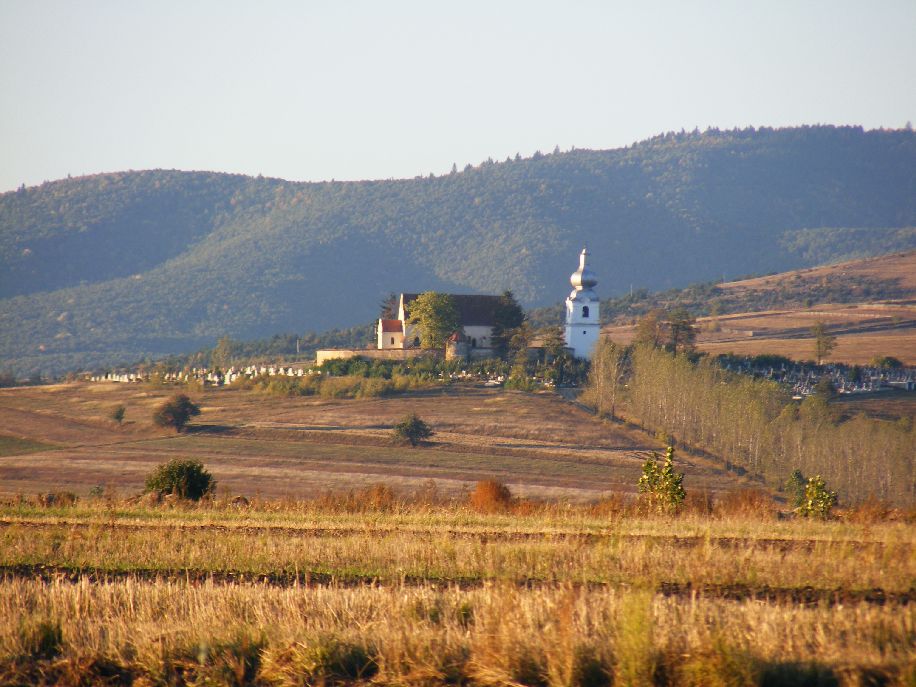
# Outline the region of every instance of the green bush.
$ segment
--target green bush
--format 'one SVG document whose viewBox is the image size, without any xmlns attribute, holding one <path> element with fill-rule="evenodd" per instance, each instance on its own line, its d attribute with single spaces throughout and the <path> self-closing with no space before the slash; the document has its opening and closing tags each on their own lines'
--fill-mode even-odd
<svg viewBox="0 0 916 687">
<path fill-rule="evenodd" d="M 801 471 L 797 469 L 795 469 L 785 484 L 785 488 L 788 494 L 794 509 L 800 508 L 805 503 L 805 494 L 807 481 Z"/>
<path fill-rule="evenodd" d="M 209 494 L 215 489 L 216 483 L 211 474 L 203 468 L 201 461 L 173 459 L 167 463 L 158 466 L 146 479 L 145 492 L 154 492 L 160 494 L 173 494 L 179 497 L 196 501 Z"/>
<path fill-rule="evenodd" d="M 176 432 L 180 432 L 192 417 L 200 414 L 200 409 L 186 394 L 176 394 L 157 408 L 153 416 L 154 423 L 159 426 L 175 428 Z"/>
<path fill-rule="evenodd" d="M 429 426 L 415 414 L 411 414 L 406 416 L 398 423 L 394 426 L 393 431 L 394 438 L 398 441 L 404 443 L 410 443 L 411 446 L 416 446 L 419 442 L 432 436 L 433 432 Z"/>
<path fill-rule="evenodd" d="M 804 500 L 796 510 L 798 514 L 804 517 L 814 517 L 822 519 L 828 518 L 833 507 L 837 501 L 837 493 L 828 490 L 825 482 L 819 474 L 808 479 L 804 493 Z"/>
<path fill-rule="evenodd" d="M 682 485 L 684 473 L 675 473 L 673 466 L 674 446 L 667 447 L 664 465 L 659 467 L 657 454 L 653 454 L 645 463 L 643 467 L 643 474 L 638 481 L 638 490 L 646 499 L 651 509 L 661 512 L 676 512 L 682 504 L 686 495 Z"/>
</svg>

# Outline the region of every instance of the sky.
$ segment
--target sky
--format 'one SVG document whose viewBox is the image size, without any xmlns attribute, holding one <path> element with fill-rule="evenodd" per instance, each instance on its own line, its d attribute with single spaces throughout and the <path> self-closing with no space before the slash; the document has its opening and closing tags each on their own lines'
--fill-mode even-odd
<svg viewBox="0 0 916 687">
<path fill-rule="evenodd" d="M 85 0 L 0 0 L 0 192 L 72 175 L 150 168 L 224 171 L 307 181 L 400 178 L 446 173 L 453 166 L 561 148 L 618 148 L 666 131 L 827 123 L 899 128 L 916 119 L 916 0 L 829 1 L 781 0 L 635 2 L 379 1 Z"/>
</svg>

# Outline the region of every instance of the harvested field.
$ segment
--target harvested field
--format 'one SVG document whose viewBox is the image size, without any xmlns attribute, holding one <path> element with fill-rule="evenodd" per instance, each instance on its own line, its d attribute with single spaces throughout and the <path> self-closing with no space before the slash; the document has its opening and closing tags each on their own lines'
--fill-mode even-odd
<svg viewBox="0 0 916 687">
<path fill-rule="evenodd" d="M 0 419 L 24 442 L 54 442 L 54 448 L 34 444 L 27 454 L 8 451 L 0 466 L 0 494 L 33 493 L 63 490 L 85 495 L 94 487 L 105 486 L 125 494 L 141 490 L 146 473 L 167 459 L 191 457 L 205 462 L 225 493 L 299 498 L 324 492 L 361 488 L 381 481 L 403 491 L 416 490 L 432 479 L 445 494 L 460 494 L 480 479 L 494 478 L 507 482 L 517 495 L 541 498 L 594 499 L 607 492 L 633 492 L 645 453 L 661 446 L 636 430 L 600 421 L 587 412 L 553 394 L 533 394 L 467 387 L 451 387 L 382 399 L 336 400 L 307 397 L 288 398 L 231 388 L 208 389 L 193 395 L 202 408 L 202 416 L 181 436 L 152 425 L 152 409 L 175 390 L 144 385 L 72 384 L 0 391 Z M 682 466 L 696 487 L 717 494 L 741 483 L 713 461 L 685 455 Z M 389 429 L 408 412 L 418 412 L 437 432 L 429 443 L 416 449 L 392 444 Z M 122 428 L 107 418 L 109 409 L 120 403 L 128 409 Z"/>
<path fill-rule="evenodd" d="M 916 365 L 916 301 L 835 305 L 828 304 L 801 309 L 742 313 L 698 318 L 697 349 L 711 354 L 732 353 L 739 355 L 778 354 L 797 360 L 810 360 L 814 358 L 814 341 L 810 330 L 816 323 L 823 322 L 830 333 L 836 336 L 836 348 L 831 352 L 830 361 L 851 364 L 867 364 L 878 356 L 894 356 L 909 365 Z M 619 343 L 629 343 L 635 335 L 635 325 L 604 327 L 603 332 Z"/>
<path fill-rule="evenodd" d="M 458 505 L 420 506 L 396 502 L 388 510 L 344 511 L 333 504 L 261 502 L 242 510 L 219 502 L 201 506 L 146 507 L 98 499 L 56 509 L 10 504 L 0 510 L 0 682 L 67 685 L 90 682 L 254 685 L 339 683 L 395 685 L 466 684 L 578 685 L 813 684 L 860 685 L 865 678 L 901 685 L 913 676 L 912 646 L 916 625 L 916 535 L 906 522 L 823 522 L 776 518 L 775 514 L 661 517 L 630 514 L 602 516 L 587 507 L 545 506 L 527 514 L 483 514 Z"/>
</svg>

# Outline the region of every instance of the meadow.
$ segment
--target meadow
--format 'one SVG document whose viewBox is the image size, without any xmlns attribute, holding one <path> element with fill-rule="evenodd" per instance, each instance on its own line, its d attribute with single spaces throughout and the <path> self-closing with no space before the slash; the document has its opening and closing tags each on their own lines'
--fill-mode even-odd
<svg viewBox="0 0 916 687">
<path fill-rule="evenodd" d="M 916 675 L 913 647 L 916 640 L 916 534 L 909 513 L 878 514 L 863 508 L 827 522 L 785 517 L 757 493 L 741 491 L 674 517 L 648 514 L 629 500 L 610 500 L 586 506 L 525 502 L 475 508 L 429 491 L 403 499 L 377 488 L 356 495 L 330 495 L 311 501 L 257 501 L 242 507 L 224 501 L 155 506 L 102 498 L 49 508 L 21 498 L 0 507 L 0 680 L 5 684 L 114 684 L 647 685 L 818 685 L 911 684 Z"/>
</svg>

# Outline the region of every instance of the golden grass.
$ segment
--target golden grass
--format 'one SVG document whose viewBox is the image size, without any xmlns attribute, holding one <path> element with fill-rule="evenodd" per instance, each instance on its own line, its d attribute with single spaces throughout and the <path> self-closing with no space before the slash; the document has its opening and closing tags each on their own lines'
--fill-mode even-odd
<svg viewBox="0 0 916 687">
<path fill-rule="evenodd" d="M 0 505 L 0 562 L 7 576 L 0 581 L 0 684 L 151 684 L 278 685 L 356 683 L 384 685 L 573 685 L 862 684 L 867 678 L 902 685 L 916 677 L 912 648 L 916 634 L 916 605 L 866 603 L 855 591 L 879 586 L 887 597 L 911 594 L 916 578 L 916 531 L 907 522 L 889 521 L 887 509 L 873 503 L 846 522 L 779 519 L 760 492 L 745 491 L 712 504 L 708 514 L 689 513 L 676 517 L 644 516 L 627 503 L 580 506 L 510 502 L 499 512 L 481 512 L 440 498 L 432 488 L 409 503 L 379 486 L 361 493 L 301 502 L 258 501 L 241 509 L 222 502 L 154 507 L 108 499 L 47 508 L 24 502 Z M 254 585 L 218 574 L 225 570 L 264 574 L 269 583 Z M 59 576 L 64 569 L 85 571 L 83 576 Z M 801 590 L 801 596 L 772 594 L 779 590 Z"/>
<path fill-rule="evenodd" d="M 693 515 L 674 519 L 622 517 L 610 520 L 588 515 L 588 509 L 552 508 L 527 515 L 485 515 L 454 506 L 428 509 L 391 506 L 394 512 L 330 513 L 314 508 L 300 512 L 227 514 L 221 511 L 95 511 L 57 509 L 52 517 L 30 508 L 5 510 L 0 531 L 0 566 L 45 565 L 62 568 L 107 571 L 231 571 L 257 575 L 309 573 L 346 582 L 376 579 L 389 584 L 403 579 L 478 583 L 495 580 L 529 583 L 595 583 L 656 589 L 666 584 L 701 585 L 857 590 L 881 588 L 888 592 L 907 592 L 916 581 L 916 532 L 908 523 L 818 523 L 800 520 L 777 521 L 771 511 L 739 514 L 720 519 Z M 738 500 L 740 508 L 753 511 L 753 499 Z"/>
<path fill-rule="evenodd" d="M 806 608 L 702 599 L 674 599 L 625 590 L 523 589 L 498 584 L 472 590 L 419 587 L 300 588 L 280 589 L 249 585 L 225 586 L 127 580 L 113 584 L 0 582 L 0 681 L 73 685 L 104 670 L 120 684 L 143 678 L 145 684 L 319 684 L 368 681 L 385 685 L 477 684 L 482 685 L 607 685 L 701 684 L 808 684 L 813 670 L 835 684 L 854 684 L 865 675 L 879 675 L 900 685 L 913 677 L 912 641 L 916 630 L 916 613 L 911 606 L 893 612 L 867 606 Z"/>
</svg>

